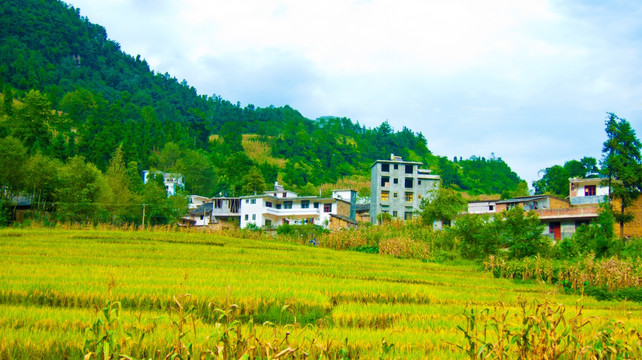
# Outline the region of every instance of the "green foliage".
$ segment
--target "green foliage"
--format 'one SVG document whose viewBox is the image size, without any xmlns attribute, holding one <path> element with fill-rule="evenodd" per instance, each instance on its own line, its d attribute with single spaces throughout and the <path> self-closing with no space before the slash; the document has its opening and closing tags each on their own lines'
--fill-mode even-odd
<svg viewBox="0 0 642 360">
<path fill-rule="evenodd" d="M 180 219 L 185 213 L 187 209 L 187 197 L 181 194 L 180 192 L 173 196 L 167 196 L 162 176 L 153 176 L 144 186 L 142 196 L 142 200 L 145 207 L 146 219 L 144 220 L 146 225 L 158 225 L 171 224 Z"/>
<path fill-rule="evenodd" d="M 464 210 L 466 203 L 461 194 L 455 190 L 441 187 L 428 196 L 421 200 L 420 213 L 423 222 L 427 225 L 432 225 L 434 221 L 440 221 L 445 225 L 450 225 L 451 222 L 460 211 Z"/>
<path fill-rule="evenodd" d="M 263 193 L 266 189 L 266 184 L 263 176 L 260 171 L 257 167 L 252 167 L 246 175 L 242 178 L 243 186 L 243 192 L 246 194 L 259 194 Z"/>
<path fill-rule="evenodd" d="M 110 300 L 102 310 L 103 318 L 98 318 L 91 327 L 85 328 L 85 339 L 83 347 L 83 351 L 86 359 L 96 358 L 109 359 L 120 356 L 121 348 L 125 334 L 121 320 L 120 321 L 121 306 L 121 302 L 113 302 Z"/>
<path fill-rule="evenodd" d="M 485 258 L 491 255 L 497 254 L 499 247 L 499 237 L 497 231 L 497 226 L 495 226 L 488 216 L 483 215 L 467 214 L 457 218 L 455 223 L 451 229 L 459 241 L 459 251 L 462 257 L 469 259 L 476 259 Z"/>
<path fill-rule="evenodd" d="M 551 194 L 559 196 L 563 198 L 569 196 L 569 178 L 584 178 L 596 176 L 598 172 L 596 159 L 589 157 L 585 157 L 580 160 L 571 160 L 566 162 L 563 166 L 557 165 L 539 171 L 544 174 L 541 179 L 533 182 L 532 184 L 536 194 Z"/>
<path fill-rule="evenodd" d="M 10 197 L 21 189 L 24 182 L 24 172 L 23 165 L 27 159 L 26 149 L 25 148 L 20 141 L 12 137 L 6 137 L 0 139 L 0 163 L 0 185 L 3 189 L 0 193 L 0 198 Z"/>
<path fill-rule="evenodd" d="M 620 237 L 623 237 L 623 230 L 624 224 L 633 220 L 633 215 L 626 211 L 639 196 L 642 191 L 642 156 L 640 152 L 642 144 L 637 137 L 635 131 L 627 120 L 620 118 L 613 113 L 609 113 L 606 122 L 606 129 L 607 139 L 603 145 L 602 173 L 608 177 L 608 184 L 610 188 L 610 197 L 620 200 L 620 210 L 615 216 L 620 226 Z"/>
<path fill-rule="evenodd" d="M 278 235 L 288 236 L 305 240 L 308 240 L 329 232 L 329 231 L 320 226 L 311 224 L 303 225 L 296 225 L 284 224 L 279 226 L 278 226 L 276 230 Z"/>
<path fill-rule="evenodd" d="M 508 247 L 508 254 L 510 258 L 520 258 L 542 254 L 546 254 L 549 250 L 550 244 L 549 240 L 542 235 L 544 226 L 540 221 L 536 213 L 532 211 L 526 212 L 520 207 L 513 208 L 496 214 L 494 222 L 499 240 L 499 245 Z"/>
<path fill-rule="evenodd" d="M 104 203 L 104 200 L 108 199 L 107 195 L 108 188 L 102 173 L 93 164 L 85 162 L 84 158 L 79 156 L 70 159 L 68 163 L 62 166 L 59 171 L 59 187 L 54 191 L 57 201 L 57 213 L 61 221 L 76 222 L 92 222 L 100 219 L 100 215 L 104 215 L 103 208 L 99 205 Z"/>
<path fill-rule="evenodd" d="M 572 238 L 563 239 L 556 247 L 560 258 L 567 259 L 571 259 L 583 256 L 589 253 L 593 253 L 598 258 L 609 256 L 614 252 L 615 239 L 614 228 L 615 220 L 610 204 L 602 204 L 601 209 L 596 220 L 591 225 L 582 225 L 577 229 Z"/>
</svg>

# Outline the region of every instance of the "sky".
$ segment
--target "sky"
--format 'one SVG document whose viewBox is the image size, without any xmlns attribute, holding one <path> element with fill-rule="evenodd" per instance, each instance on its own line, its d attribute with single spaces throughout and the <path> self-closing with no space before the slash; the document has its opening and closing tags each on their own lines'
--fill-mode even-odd
<svg viewBox="0 0 642 360">
<path fill-rule="evenodd" d="M 200 95 L 217 95 L 232 102 L 261 107 L 289 105 L 311 120 L 324 116 L 347 117 L 368 127 L 376 127 L 386 120 L 396 130 L 408 129 L 423 133 L 433 154 L 450 157 L 500 157 L 528 184 L 541 177 L 539 170 L 586 156 L 601 158 L 602 143 L 606 140 L 604 124 L 608 111 L 628 120 L 639 135 L 642 130 L 642 3 L 638 0 L 486 0 L 269 0 L 66 0 L 92 22 L 105 26 L 109 38 L 119 43 L 122 50 L 133 56 L 141 55 L 157 73 L 166 73 L 194 87 Z"/>
</svg>

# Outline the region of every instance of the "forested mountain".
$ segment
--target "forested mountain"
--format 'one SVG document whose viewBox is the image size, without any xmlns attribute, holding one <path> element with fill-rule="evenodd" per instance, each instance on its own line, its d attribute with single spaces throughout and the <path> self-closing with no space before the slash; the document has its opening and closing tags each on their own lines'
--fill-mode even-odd
<svg viewBox="0 0 642 360">
<path fill-rule="evenodd" d="M 102 173 L 107 173 L 117 152 L 129 175 L 150 168 L 183 173 L 188 192 L 209 196 L 217 194 L 236 195 L 255 190 L 278 179 L 291 188 L 309 191 L 324 183 L 332 183 L 345 176 L 369 176 L 369 167 L 376 159 L 386 159 L 393 153 L 406 159 L 423 162 L 443 178 L 444 183 L 475 194 L 514 191 L 522 181 L 501 159 L 472 158 L 455 162 L 432 154 L 423 135 L 406 128 L 396 131 L 386 122 L 375 128 L 368 128 L 350 119 L 329 117 L 314 120 L 308 119 L 289 106 L 260 108 L 252 105 L 242 107 L 216 95 L 201 95 L 184 80 L 180 82 L 169 74 L 155 73 L 142 58 L 121 52 L 118 42 L 109 39 L 104 28 L 81 16 L 79 10 L 59 1 L 47 0 L 5 0 L 0 3 L 0 86 L 3 106 L 0 110 L 0 138 L 19 140 L 29 158 L 40 156 L 59 161 L 60 167 L 79 157 Z M 242 134 L 256 134 L 255 140 L 265 143 L 274 158 L 282 159 L 281 163 L 253 160 L 244 150 Z M 17 191 L 26 189 L 24 184 L 10 186 L 4 178 L 5 185 Z"/>
</svg>

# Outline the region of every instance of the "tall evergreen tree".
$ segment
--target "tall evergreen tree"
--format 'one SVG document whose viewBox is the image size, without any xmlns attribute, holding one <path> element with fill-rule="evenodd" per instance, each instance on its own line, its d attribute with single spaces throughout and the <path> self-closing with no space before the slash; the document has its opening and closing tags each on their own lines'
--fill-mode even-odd
<svg viewBox="0 0 642 360">
<path fill-rule="evenodd" d="M 642 189 L 642 157 L 640 151 L 642 144 L 636 136 L 635 131 L 628 121 L 609 112 L 606 122 L 606 129 L 607 139 L 603 145 L 602 172 L 608 177 L 609 193 L 609 200 L 618 199 L 620 203 L 620 209 L 615 214 L 615 219 L 620 225 L 620 237 L 624 237 L 624 224 L 633 220 L 634 215 L 626 210 L 639 196 Z"/>
</svg>

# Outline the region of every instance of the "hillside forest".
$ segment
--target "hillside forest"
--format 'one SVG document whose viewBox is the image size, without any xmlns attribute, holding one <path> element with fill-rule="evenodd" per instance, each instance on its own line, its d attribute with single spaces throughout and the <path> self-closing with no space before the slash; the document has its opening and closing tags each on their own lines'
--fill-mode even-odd
<svg viewBox="0 0 642 360">
<path fill-rule="evenodd" d="M 115 209 L 142 204 L 145 197 L 153 197 L 140 180 L 141 170 L 150 169 L 182 173 L 187 193 L 208 196 L 236 196 L 263 190 L 276 180 L 303 195 L 319 194 L 326 184 L 336 184 L 349 179 L 362 196 L 368 195 L 370 165 L 377 159 L 387 159 L 392 154 L 423 163 L 442 177 L 443 185 L 474 195 L 526 191 L 527 186 L 501 158 L 493 156 L 448 159 L 430 152 L 428 138 L 407 128 L 393 129 L 386 120 L 372 129 L 345 117 L 327 117 L 308 119 L 288 105 L 263 107 L 234 103 L 219 96 L 201 94 L 185 80 L 180 81 L 168 73 L 156 73 L 143 58 L 124 53 L 117 42 L 108 38 L 106 29 L 81 16 L 79 10 L 60 1 L 28 0 L 8 0 L 0 3 L 0 131 L 3 202 L 17 195 L 33 195 L 42 209 L 50 205 L 64 220 L 79 220 L 97 212 L 111 213 L 111 218 L 118 217 Z M 64 207 L 78 209 L 74 204 L 88 205 L 87 209 L 65 215 Z M 122 216 L 123 221 L 136 221 L 136 216 Z M 161 223 L 172 216 L 159 216 Z"/>
</svg>

